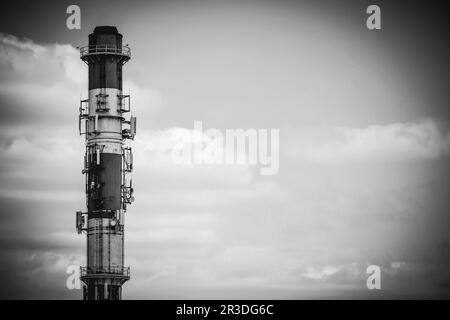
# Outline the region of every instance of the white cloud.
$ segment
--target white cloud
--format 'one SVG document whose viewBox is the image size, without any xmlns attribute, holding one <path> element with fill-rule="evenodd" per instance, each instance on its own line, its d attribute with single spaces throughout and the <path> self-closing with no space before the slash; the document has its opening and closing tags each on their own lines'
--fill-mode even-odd
<svg viewBox="0 0 450 320">
<path fill-rule="evenodd" d="M 434 159 L 446 155 L 450 152 L 450 131 L 439 126 L 436 121 L 429 119 L 411 123 L 393 123 L 385 125 L 373 125 L 363 128 L 350 128 L 346 127 L 328 128 L 317 128 L 297 131 L 291 139 L 291 148 L 288 149 L 291 155 L 298 158 L 325 164 L 364 162 L 385 162 L 420 159 Z"/>
<path fill-rule="evenodd" d="M 318 269 L 317 269 L 313 267 L 308 267 L 307 271 L 301 275 L 303 276 L 310 279 L 319 280 L 323 280 L 339 272 L 341 268 L 340 267 L 332 266 L 325 266 L 325 267 Z"/>
<path fill-rule="evenodd" d="M 45 87 L 45 84 L 52 83 L 59 83 L 63 81 L 69 81 L 65 84 L 72 84 L 80 87 L 87 83 L 87 78 L 85 74 L 86 67 L 83 68 L 84 63 L 79 59 L 79 53 L 77 49 L 67 44 L 62 45 L 57 43 L 44 45 L 35 43 L 31 40 L 27 39 L 20 39 L 12 35 L 0 33 L 0 66 L 2 69 L 3 77 L 7 78 L 8 83 L 13 83 L 19 86 L 24 83 L 31 83 L 39 87 Z"/>
</svg>

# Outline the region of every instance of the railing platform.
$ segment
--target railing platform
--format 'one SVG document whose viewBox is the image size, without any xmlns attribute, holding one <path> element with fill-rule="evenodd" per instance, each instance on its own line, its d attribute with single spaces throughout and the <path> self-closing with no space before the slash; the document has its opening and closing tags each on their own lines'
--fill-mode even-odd
<svg viewBox="0 0 450 320">
<path fill-rule="evenodd" d="M 100 55 L 111 55 L 120 56 L 122 61 L 124 62 L 128 61 L 131 57 L 131 49 L 127 46 L 102 45 L 93 45 L 91 46 L 85 46 L 80 48 L 80 57 L 84 62 L 88 61 L 92 57 Z"/>
<path fill-rule="evenodd" d="M 94 267 L 96 268 L 90 267 L 80 267 L 81 274 L 80 274 L 82 279 L 95 278 L 102 278 L 100 277 L 108 278 L 112 277 L 117 278 L 129 279 L 130 277 L 130 267 Z"/>
</svg>

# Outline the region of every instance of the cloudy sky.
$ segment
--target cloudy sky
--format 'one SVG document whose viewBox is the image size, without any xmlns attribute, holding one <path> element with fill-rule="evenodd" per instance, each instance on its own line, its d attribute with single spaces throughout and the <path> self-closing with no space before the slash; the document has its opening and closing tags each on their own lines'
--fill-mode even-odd
<svg viewBox="0 0 450 320">
<path fill-rule="evenodd" d="M 135 203 L 127 208 L 125 240 L 126 262 L 131 268 L 132 279 L 124 285 L 124 299 L 231 298 L 354 298 L 449 297 L 450 283 L 450 197 L 449 53 L 447 26 L 450 11 L 447 4 L 434 4 L 432 9 L 403 0 L 392 4 L 381 2 L 382 31 L 369 31 L 365 25 L 368 1 L 184 1 L 41 1 L 33 3 L 18 0 L 0 4 L 0 264 L 2 279 L 0 298 L 81 299 L 81 290 L 66 290 L 67 266 L 85 264 L 86 238 L 75 233 L 75 211 L 85 209 L 83 165 L 84 141 L 78 134 L 78 100 L 87 96 L 87 66 L 80 61 L 77 46 L 87 45 L 88 35 L 96 25 L 116 25 L 132 49 L 132 59 L 124 66 L 124 90 L 131 93 L 133 113 L 138 119 L 138 135 L 133 143 Z M 202 120 L 204 128 L 280 129 L 280 165 L 278 175 L 261 176 L 257 165 L 174 165 L 168 155 L 178 142 L 187 142 L 195 120 Z M 381 291 L 366 290 L 366 266 L 377 264 L 382 269 Z M 66 7 L 72 3 L 81 6 L 81 30 L 66 29 Z"/>
</svg>

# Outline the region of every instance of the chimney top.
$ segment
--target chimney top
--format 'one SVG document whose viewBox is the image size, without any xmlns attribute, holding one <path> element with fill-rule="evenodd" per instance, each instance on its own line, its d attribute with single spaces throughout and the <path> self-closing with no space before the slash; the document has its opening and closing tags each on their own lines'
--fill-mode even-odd
<svg viewBox="0 0 450 320">
<path fill-rule="evenodd" d="M 95 34 L 118 34 L 118 31 L 116 27 L 114 26 L 96 26 L 93 32 Z"/>
</svg>

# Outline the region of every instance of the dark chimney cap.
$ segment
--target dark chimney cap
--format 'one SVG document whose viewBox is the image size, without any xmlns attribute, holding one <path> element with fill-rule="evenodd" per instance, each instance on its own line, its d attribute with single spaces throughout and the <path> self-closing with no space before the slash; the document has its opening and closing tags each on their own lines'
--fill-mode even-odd
<svg viewBox="0 0 450 320">
<path fill-rule="evenodd" d="M 116 27 L 112 26 L 96 26 L 93 32 L 95 34 L 118 34 L 118 31 Z"/>
</svg>

